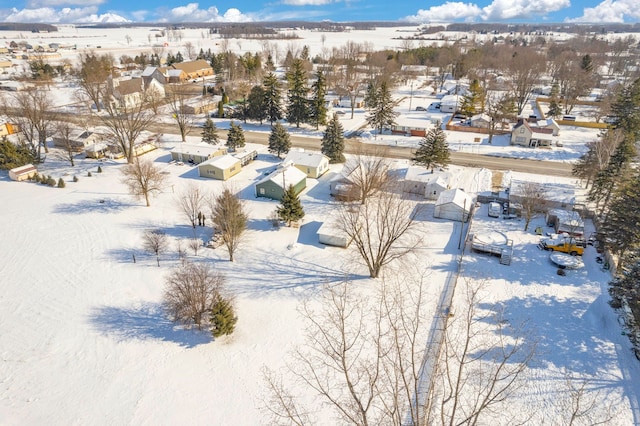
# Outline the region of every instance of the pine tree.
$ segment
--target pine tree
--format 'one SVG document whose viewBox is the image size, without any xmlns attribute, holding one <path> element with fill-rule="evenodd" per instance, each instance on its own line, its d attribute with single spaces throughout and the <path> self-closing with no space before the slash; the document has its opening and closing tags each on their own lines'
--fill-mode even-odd
<svg viewBox="0 0 640 426">
<path fill-rule="evenodd" d="M 213 121 L 209 116 L 205 122 L 203 128 L 201 135 L 202 135 L 201 141 L 206 143 L 214 145 L 219 143 L 219 138 L 217 132 L 217 127 Z"/>
<path fill-rule="evenodd" d="M 281 200 L 281 204 L 277 209 L 277 213 L 279 218 L 284 221 L 290 226 L 294 222 L 303 218 L 305 214 L 300 200 L 293 185 L 290 185 L 285 191 Z"/>
<path fill-rule="evenodd" d="M 559 86 L 557 82 L 553 82 L 551 90 L 550 95 L 549 109 L 547 115 L 553 118 L 556 118 L 562 115 L 562 109 L 558 98 L 559 92 Z"/>
<path fill-rule="evenodd" d="M 640 209 L 636 207 L 640 205 L 640 172 L 636 171 L 631 178 L 620 184 L 613 196 L 606 220 L 602 222 L 601 232 L 607 236 L 606 243 L 609 249 L 622 260 L 630 249 L 640 247 Z M 617 266 L 620 267 L 620 261 Z"/>
<path fill-rule="evenodd" d="M 612 116 L 615 118 L 614 127 L 622 129 L 626 132 L 631 132 L 636 140 L 640 139 L 640 77 L 634 83 L 624 88 L 611 108 Z"/>
<path fill-rule="evenodd" d="M 399 115 L 393 110 L 394 104 L 390 91 L 386 82 L 380 83 L 380 85 L 375 98 L 375 106 L 371 109 L 370 113 L 367 117 L 367 123 L 376 129 L 378 133 L 382 133 L 384 128 L 393 126 L 395 123 L 395 118 Z"/>
<path fill-rule="evenodd" d="M 301 59 L 295 59 L 286 75 L 288 83 L 287 120 L 291 123 L 295 123 L 297 128 L 302 123 L 307 122 L 309 117 L 309 112 L 307 94 L 308 94 L 307 79 L 307 74 Z"/>
<path fill-rule="evenodd" d="M 282 104 L 281 96 L 280 85 L 276 76 L 272 71 L 265 76 L 263 82 L 263 86 L 265 94 L 264 99 L 264 109 L 266 114 L 266 118 L 270 121 L 270 125 L 282 118 L 282 109 L 281 102 Z"/>
<path fill-rule="evenodd" d="M 212 334 L 214 338 L 217 338 L 224 335 L 229 335 L 233 333 L 238 319 L 235 315 L 233 305 L 230 300 L 219 295 L 217 295 L 212 305 L 210 320 L 212 328 Z"/>
<path fill-rule="evenodd" d="M 632 133 L 627 133 L 612 155 L 606 167 L 601 170 L 597 173 L 588 195 L 589 201 L 596 202 L 596 208 L 602 212 L 606 211 L 610 198 L 616 187 L 616 184 L 626 175 L 632 160 L 636 155 L 635 140 Z"/>
<path fill-rule="evenodd" d="M 435 127 L 429 130 L 424 138 L 419 142 L 419 146 L 415 153 L 414 152 L 413 162 L 431 170 L 433 173 L 434 167 L 444 167 L 448 165 L 450 161 L 450 153 L 448 145 L 446 141 L 446 135 L 442 129 L 440 123 L 437 123 Z"/>
<path fill-rule="evenodd" d="M 325 97 L 327 93 L 326 80 L 321 70 L 319 70 L 315 76 L 316 79 L 311 88 L 312 98 L 309 105 L 309 119 L 311 124 L 315 124 L 317 130 L 320 125 L 325 125 L 327 120 L 327 109 Z"/>
<path fill-rule="evenodd" d="M 281 159 L 281 154 L 285 154 L 289 152 L 291 145 L 290 136 L 285 127 L 280 124 L 281 123 L 277 123 L 271 127 L 271 132 L 269 137 L 268 152 L 276 154 Z"/>
<path fill-rule="evenodd" d="M 364 101 L 366 108 L 372 110 L 376 108 L 377 104 L 378 88 L 373 81 L 368 81 L 367 88 L 365 94 Z"/>
<path fill-rule="evenodd" d="M 321 143 L 321 152 L 329 158 L 331 163 L 341 163 L 345 162 L 345 158 L 343 154 L 345 144 L 343 128 L 338 118 L 337 114 L 334 114 L 332 118 L 329 122 L 325 130 Z"/>
<path fill-rule="evenodd" d="M 243 130 L 239 125 L 235 125 L 233 121 L 230 123 L 230 127 L 228 133 L 226 145 L 230 151 L 234 151 L 239 148 L 245 147 L 245 138 Z"/>
<path fill-rule="evenodd" d="M 267 120 L 266 96 L 266 92 L 262 86 L 253 86 L 248 96 L 248 115 L 249 119 L 259 121 L 261 125 L 266 118 Z"/>
<path fill-rule="evenodd" d="M 475 115 L 475 114 L 484 110 L 484 105 L 485 97 L 484 92 L 478 80 L 474 79 L 471 83 L 469 87 L 469 91 L 463 98 L 461 106 L 461 112 L 468 117 Z"/>
</svg>

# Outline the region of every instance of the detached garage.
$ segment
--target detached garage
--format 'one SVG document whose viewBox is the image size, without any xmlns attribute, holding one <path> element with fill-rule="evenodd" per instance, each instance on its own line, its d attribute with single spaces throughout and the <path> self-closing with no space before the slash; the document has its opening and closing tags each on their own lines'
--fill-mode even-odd
<svg viewBox="0 0 640 426">
<path fill-rule="evenodd" d="M 31 164 L 28 164 L 23 166 L 17 167 L 9 170 L 9 176 L 11 180 L 18 181 L 22 181 L 27 180 L 36 175 L 37 171 L 36 167 Z"/>
<path fill-rule="evenodd" d="M 276 170 L 257 183 L 255 187 L 257 197 L 264 197 L 279 201 L 281 201 L 285 191 L 291 184 L 294 188 L 297 195 L 306 188 L 306 181 L 307 175 L 298 169 L 292 164 L 280 164 Z"/>
<path fill-rule="evenodd" d="M 348 235 L 343 231 L 337 228 L 334 224 L 325 222 L 321 226 L 317 231 L 318 235 L 319 242 L 326 245 L 347 248 L 351 241 Z"/>
<path fill-rule="evenodd" d="M 468 221 L 471 210 L 473 206 L 473 200 L 470 195 L 459 189 L 451 189 L 442 192 L 436 201 L 434 213 L 434 217 L 456 221 Z"/>
<path fill-rule="evenodd" d="M 212 158 L 203 162 L 198 165 L 199 176 L 202 177 L 211 178 L 221 180 L 226 180 L 237 174 L 241 171 L 241 160 L 229 154 Z"/>
</svg>

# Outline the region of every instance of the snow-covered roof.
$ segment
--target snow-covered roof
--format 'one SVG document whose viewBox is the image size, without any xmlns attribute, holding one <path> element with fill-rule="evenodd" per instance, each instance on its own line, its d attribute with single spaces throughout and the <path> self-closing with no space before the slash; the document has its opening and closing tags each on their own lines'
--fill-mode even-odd
<svg viewBox="0 0 640 426">
<path fill-rule="evenodd" d="M 444 191 L 440 194 L 436 202 L 436 205 L 442 205 L 452 203 L 461 207 L 470 208 L 473 200 L 471 196 L 463 191 L 457 188 Z"/>
<path fill-rule="evenodd" d="M 220 151 L 218 147 L 205 143 L 197 144 L 181 143 L 174 147 L 171 152 L 186 154 L 206 156 L 212 155 L 218 151 Z"/>
<path fill-rule="evenodd" d="M 423 167 L 419 166 L 409 166 L 406 171 L 405 178 L 406 181 L 419 182 L 424 182 L 430 184 L 438 183 L 445 187 L 447 186 L 447 183 L 442 175 L 436 174 L 431 172 Z"/>
<path fill-rule="evenodd" d="M 296 168 L 293 164 L 288 164 L 284 163 L 284 164 L 280 166 L 273 172 L 258 182 L 257 185 L 265 182 L 270 181 L 283 188 L 299 183 L 307 177 L 305 173 Z"/>
<path fill-rule="evenodd" d="M 224 170 L 238 164 L 240 164 L 240 160 L 232 155 L 228 154 L 226 155 L 214 157 L 201 163 L 200 166 L 206 165 L 210 165 Z"/>
<path fill-rule="evenodd" d="M 141 75 L 143 77 L 148 77 L 152 75 L 158 68 L 154 66 L 147 66 L 143 71 Z"/>
<path fill-rule="evenodd" d="M 315 168 L 321 165 L 323 161 L 329 162 L 328 157 L 318 152 L 305 151 L 301 149 L 297 150 L 291 150 L 287 155 L 284 160 L 284 162 L 291 162 L 296 165 L 311 167 Z"/>
</svg>

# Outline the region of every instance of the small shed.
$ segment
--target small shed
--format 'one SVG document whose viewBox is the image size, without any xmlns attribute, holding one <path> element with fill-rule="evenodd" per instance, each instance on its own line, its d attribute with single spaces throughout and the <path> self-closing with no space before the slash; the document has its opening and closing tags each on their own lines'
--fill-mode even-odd
<svg viewBox="0 0 640 426">
<path fill-rule="evenodd" d="M 285 189 L 292 185 L 297 195 L 306 188 L 306 181 L 307 175 L 290 163 L 283 163 L 274 171 L 261 180 L 255 185 L 256 197 L 265 197 L 280 201 L 284 195 Z"/>
<path fill-rule="evenodd" d="M 28 164 L 23 166 L 17 167 L 9 170 L 9 176 L 12 180 L 20 182 L 29 179 L 37 174 L 37 170 L 35 166 L 31 164 Z"/>
<path fill-rule="evenodd" d="M 486 114 L 482 113 L 483 114 L 478 114 L 471 117 L 470 121 L 471 127 L 481 128 L 488 129 L 490 126 L 492 120 L 491 117 Z"/>
<path fill-rule="evenodd" d="M 434 212 L 434 217 L 439 218 L 466 222 L 469 218 L 470 213 L 473 206 L 473 199 L 471 196 L 460 189 L 451 189 L 442 192 L 439 196 L 436 202 Z"/>
<path fill-rule="evenodd" d="M 347 234 L 332 223 L 324 222 L 317 231 L 319 243 L 327 245 L 346 248 L 350 244 L 351 240 Z"/>
<path fill-rule="evenodd" d="M 318 178 L 329 170 L 329 158 L 323 154 L 318 152 L 305 151 L 304 149 L 295 149 L 290 151 L 284 159 L 284 163 L 294 163 L 292 164 L 311 178 Z"/>
<path fill-rule="evenodd" d="M 549 226 L 553 226 L 556 233 L 561 234 L 565 233 L 575 237 L 582 237 L 584 234 L 584 223 L 579 213 L 575 211 L 571 211 L 560 209 L 550 209 L 546 215 L 546 221 Z"/>
<path fill-rule="evenodd" d="M 211 178 L 221 180 L 226 180 L 237 174 L 241 171 L 241 161 L 237 158 L 228 154 L 222 156 L 214 157 L 199 164 L 198 167 L 199 176 L 202 177 Z"/>
<path fill-rule="evenodd" d="M 174 161 L 188 162 L 198 164 L 216 156 L 220 156 L 226 154 L 226 149 L 214 146 L 206 143 L 196 144 L 181 143 L 171 150 L 171 156 Z"/>
</svg>

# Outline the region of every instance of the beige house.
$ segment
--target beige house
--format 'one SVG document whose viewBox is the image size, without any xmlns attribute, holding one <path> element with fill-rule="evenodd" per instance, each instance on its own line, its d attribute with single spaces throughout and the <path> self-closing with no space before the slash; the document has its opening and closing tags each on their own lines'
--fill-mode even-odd
<svg viewBox="0 0 640 426">
<path fill-rule="evenodd" d="M 231 155 L 227 154 L 222 156 L 214 157 L 199 164 L 198 167 L 199 176 L 209 178 L 216 179 L 224 181 L 239 173 L 241 170 L 241 163 L 239 159 Z"/>
<path fill-rule="evenodd" d="M 188 79 L 195 79 L 207 76 L 213 76 L 214 74 L 213 68 L 211 66 L 206 60 L 196 60 L 192 61 L 177 63 L 172 64 L 172 68 L 184 71 Z"/>
<path fill-rule="evenodd" d="M 291 163 L 297 168 L 306 174 L 308 177 L 317 179 L 329 170 L 329 158 L 321 153 L 317 152 L 304 151 L 303 149 L 297 149 L 295 150 L 290 150 L 283 162 L 284 164 Z"/>
<path fill-rule="evenodd" d="M 525 119 L 519 119 L 517 124 L 513 128 L 511 135 L 511 145 L 517 145 L 529 147 L 550 146 L 552 145 L 552 139 L 553 129 L 549 128 L 544 128 L 530 125 Z"/>
</svg>

